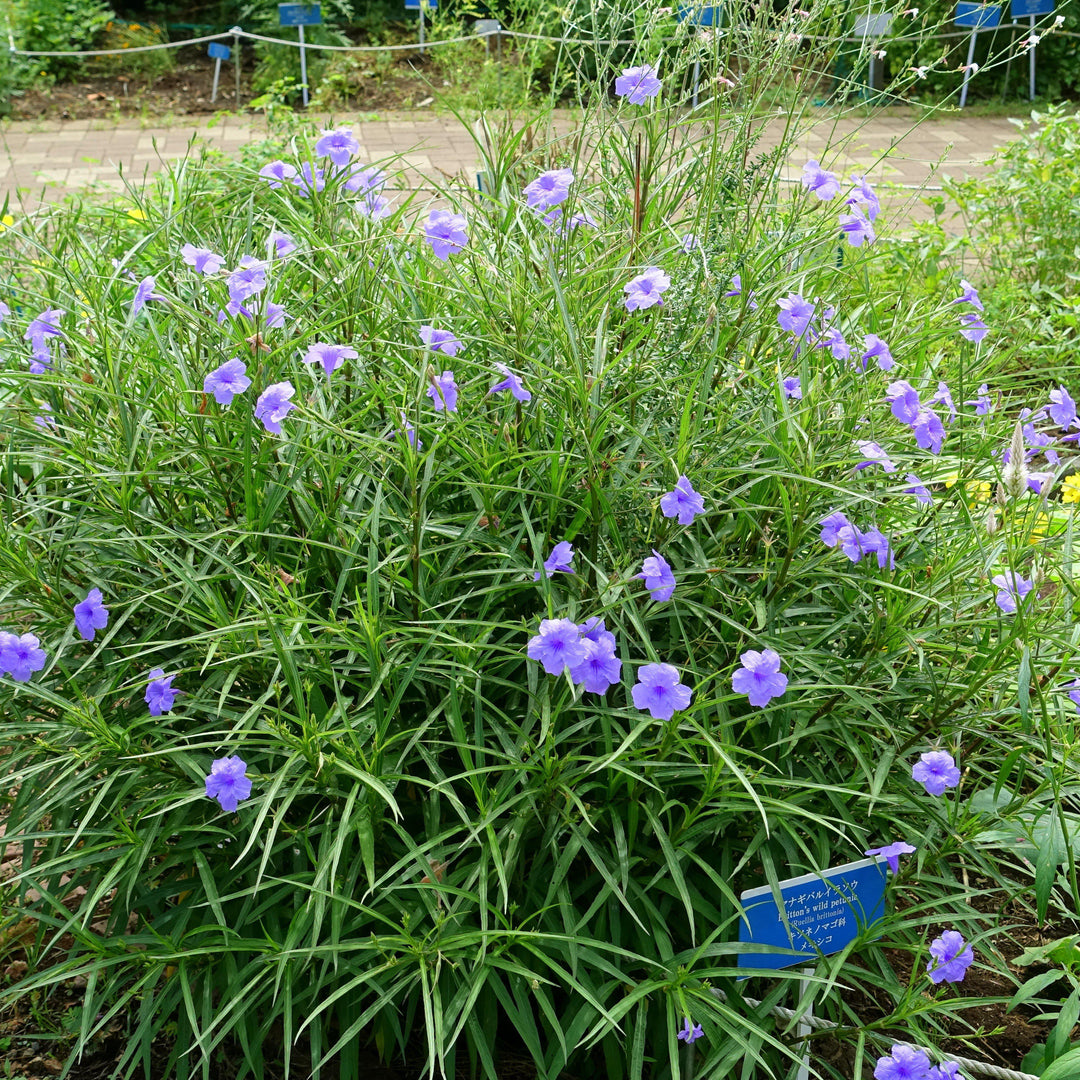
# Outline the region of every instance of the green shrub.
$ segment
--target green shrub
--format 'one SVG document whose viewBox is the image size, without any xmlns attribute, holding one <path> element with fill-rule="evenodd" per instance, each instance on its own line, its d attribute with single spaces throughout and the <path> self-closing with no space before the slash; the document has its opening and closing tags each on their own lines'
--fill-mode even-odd
<svg viewBox="0 0 1080 1080">
<path fill-rule="evenodd" d="M 28 51 L 74 51 L 92 49 L 97 37 L 115 16 L 104 0 L 26 0 L 16 8 L 16 32 L 21 48 Z M 35 61 L 39 70 L 61 79 L 71 77 L 81 69 L 79 60 L 65 57 L 43 57 Z"/>
</svg>

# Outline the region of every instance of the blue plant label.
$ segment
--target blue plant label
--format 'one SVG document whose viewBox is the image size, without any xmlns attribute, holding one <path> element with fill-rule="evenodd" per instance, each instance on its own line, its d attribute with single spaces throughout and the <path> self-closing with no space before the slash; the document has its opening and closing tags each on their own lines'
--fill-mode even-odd
<svg viewBox="0 0 1080 1080">
<path fill-rule="evenodd" d="M 208 54 L 210 58 L 224 60 L 229 60 L 231 53 L 230 47 L 216 42 L 211 42 L 208 46 Z"/>
<path fill-rule="evenodd" d="M 1011 15 L 1014 20 L 1023 17 L 1046 15 L 1054 12 L 1055 6 L 1054 0 L 1011 0 Z"/>
<path fill-rule="evenodd" d="M 318 25 L 322 23 L 321 6 L 317 3 L 306 4 L 302 3 L 278 3 L 278 9 L 280 26 L 295 26 Z"/>
<path fill-rule="evenodd" d="M 680 4 L 677 13 L 678 22 L 688 22 L 692 25 L 711 27 L 721 25 L 723 9 L 721 5 L 693 4 Z"/>
<path fill-rule="evenodd" d="M 764 886 L 744 891 L 740 897 L 746 917 L 740 921 L 739 942 L 796 950 L 797 954 L 743 952 L 738 955 L 738 967 L 781 969 L 839 951 L 852 942 L 866 926 L 883 916 L 887 865 L 881 859 L 865 859 L 779 882 L 787 924 L 786 928 L 770 886 Z"/>
<path fill-rule="evenodd" d="M 421 0 L 405 0 L 404 6 L 406 10 L 412 10 L 419 11 L 421 8 Z M 436 9 L 438 6 L 437 0 L 426 0 L 424 6 L 429 9 Z"/>
<path fill-rule="evenodd" d="M 1001 7 L 997 5 L 988 5 L 961 0 L 957 5 L 954 21 L 957 26 L 973 28 L 993 28 L 1000 25 L 1001 15 Z"/>
</svg>

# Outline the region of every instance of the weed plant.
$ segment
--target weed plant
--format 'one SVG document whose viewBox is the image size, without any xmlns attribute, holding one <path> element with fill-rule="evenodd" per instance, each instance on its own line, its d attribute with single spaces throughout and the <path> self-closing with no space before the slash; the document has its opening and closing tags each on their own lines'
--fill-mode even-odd
<svg viewBox="0 0 1080 1080">
<path fill-rule="evenodd" d="M 170 1076 L 207 1075 L 216 1046 L 239 1045 L 247 1071 L 356 1075 L 361 1046 L 435 1074 L 495 1077 L 505 1048 L 523 1049 L 544 1077 L 794 1076 L 804 1040 L 770 1012 L 801 976 L 785 970 L 738 982 L 740 891 L 859 858 L 866 850 L 906 841 L 883 917 L 814 967 L 811 998 L 853 1053 L 846 1071 L 815 1059 L 819 1076 L 860 1075 L 896 1038 L 931 1048 L 948 1035 L 978 1040 L 962 997 L 927 974 L 929 939 L 959 930 L 979 966 L 1005 971 L 988 905 L 1014 896 L 1035 921 L 1076 911 L 1075 790 L 1067 764 L 1076 705 L 1072 510 L 1059 488 L 1077 422 L 1067 393 L 1003 393 L 996 375 L 1021 344 L 958 274 L 934 292 L 878 287 L 867 186 L 807 165 L 806 185 L 782 182 L 799 118 L 767 152 L 756 120 L 799 44 L 764 32 L 737 45 L 749 51 L 688 115 L 670 70 L 650 98 L 633 74 L 613 105 L 597 104 L 574 137 L 526 150 L 523 134 L 482 139 L 484 192 L 451 181 L 425 196 L 351 167 L 348 137 L 297 133 L 280 161 L 189 160 L 109 206 L 77 201 L 21 218 L 3 233 L 6 359 L 0 390 L 0 703 L 6 723 L 6 843 L 22 852 L 7 888 L 11 917 L 36 926 L 27 975 L 3 995 L 43 1000 L 72 977 L 86 979 L 72 1061 L 118 1018 L 129 1033 L 120 1075 L 149 1073 L 152 1047 L 171 1045 Z M 947 755 L 959 763 L 938 795 L 912 777 Z M 574 674 L 582 655 L 600 660 L 603 679 Z M 559 632 L 575 664 L 552 662 Z M 547 169 L 549 195 L 522 194 Z M 867 1017 L 852 989 L 879 1002 Z"/>
</svg>

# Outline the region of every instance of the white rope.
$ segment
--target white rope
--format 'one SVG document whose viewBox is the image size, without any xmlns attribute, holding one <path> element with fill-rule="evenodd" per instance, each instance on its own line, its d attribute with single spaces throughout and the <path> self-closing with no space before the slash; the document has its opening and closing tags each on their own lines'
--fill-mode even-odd
<svg viewBox="0 0 1080 1080">
<path fill-rule="evenodd" d="M 127 54 L 182 47 L 187 45 L 198 44 L 234 36 L 233 32 L 224 32 L 176 42 L 171 42 L 117 49 L 78 51 L 48 51 L 22 50 L 10 45 L 10 52 L 15 55 L 29 57 L 85 57 Z"/>
<path fill-rule="evenodd" d="M 385 52 L 407 50 L 418 50 L 422 46 L 417 42 L 380 46 L 346 46 L 305 42 L 303 48 L 331 51 L 356 52 Z M 506 31 L 486 31 L 437 41 L 425 41 L 422 48 L 426 49 L 443 45 L 480 40 Z M 235 27 L 229 34 L 250 40 L 296 47 L 300 47 L 300 43 L 294 40 L 275 38 L 244 31 Z"/>
</svg>

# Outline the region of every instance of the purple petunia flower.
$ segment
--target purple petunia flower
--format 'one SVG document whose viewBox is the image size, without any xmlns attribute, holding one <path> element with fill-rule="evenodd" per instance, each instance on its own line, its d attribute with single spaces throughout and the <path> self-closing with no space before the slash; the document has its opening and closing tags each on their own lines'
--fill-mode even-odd
<svg viewBox="0 0 1080 1080">
<path fill-rule="evenodd" d="M 155 280 L 154 276 L 146 276 L 137 286 L 131 305 L 131 314 L 136 315 L 149 301 L 163 301 L 167 298 L 154 292 Z"/>
<path fill-rule="evenodd" d="M 1068 696 L 1075 706 L 1078 714 L 1080 714 L 1080 678 L 1075 678 L 1072 683 L 1067 684 L 1066 688 L 1068 692 Z"/>
<path fill-rule="evenodd" d="M 548 674 L 559 676 L 564 670 L 576 668 L 586 660 L 587 653 L 577 625 L 569 619 L 547 619 L 541 621 L 538 634 L 528 641 L 527 654 L 530 659 L 538 660 Z"/>
<path fill-rule="evenodd" d="M 878 443 L 871 441 L 861 441 L 857 443 L 859 451 L 863 456 L 863 460 L 854 466 L 857 471 L 876 464 L 881 466 L 886 473 L 892 473 L 897 471 L 897 467 Z"/>
<path fill-rule="evenodd" d="M 1057 426 L 1066 429 L 1073 426 L 1080 427 L 1080 420 L 1077 415 L 1076 403 L 1064 386 L 1050 391 L 1050 403 L 1046 408 L 1047 413 Z"/>
<path fill-rule="evenodd" d="M 231 301 L 239 303 L 263 291 L 267 285 L 266 272 L 267 264 L 263 261 L 250 257 L 244 257 L 240 262 L 237 269 L 229 274 L 226 281 Z"/>
<path fill-rule="evenodd" d="M 987 326 L 975 313 L 961 315 L 960 320 L 963 325 L 960 331 L 961 336 L 974 343 L 981 341 L 989 331 Z"/>
<path fill-rule="evenodd" d="M 930 751 L 921 755 L 919 761 L 912 767 L 912 779 L 923 785 L 927 793 L 935 797 L 943 794 L 946 789 L 959 786 L 961 773 L 952 756 L 946 751 Z"/>
<path fill-rule="evenodd" d="M 689 1017 L 684 1017 L 684 1023 L 683 1027 L 677 1034 L 677 1039 L 690 1045 L 703 1035 L 703 1030 L 700 1024 L 692 1024 Z"/>
<path fill-rule="evenodd" d="M 246 364 L 238 358 L 232 358 L 207 375 L 204 380 L 203 392 L 213 395 L 218 404 L 228 406 L 235 396 L 244 392 L 251 384 L 251 379 L 246 376 Z"/>
<path fill-rule="evenodd" d="M 625 305 L 627 311 L 634 311 L 664 304 L 661 295 L 670 285 L 670 279 L 660 267 L 650 266 L 623 287 L 626 294 Z"/>
<path fill-rule="evenodd" d="M 905 493 L 915 495 L 918 501 L 925 505 L 930 505 L 934 502 L 930 492 L 921 481 L 916 474 L 911 473 L 907 475 L 907 480 L 911 486 L 904 489 Z"/>
<path fill-rule="evenodd" d="M 315 153 L 320 156 L 329 157 L 335 166 L 342 168 L 348 164 L 352 156 L 359 151 L 359 145 L 351 130 L 346 129 L 323 130 L 321 138 L 316 142 Z"/>
<path fill-rule="evenodd" d="M 837 529 L 837 545 L 851 562 L 856 564 L 860 562 L 864 554 L 863 539 L 863 533 L 856 525 L 850 524 Z"/>
<path fill-rule="evenodd" d="M 205 790 L 207 797 L 217 799 L 222 809 L 228 813 L 236 810 L 239 802 L 250 797 L 252 783 L 246 776 L 246 763 L 236 755 L 212 761 L 211 771 L 205 780 Z"/>
<path fill-rule="evenodd" d="M 704 497 L 696 492 L 685 475 L 680 475 L 674 489 L 660 497 L 660 506 L 662 515 L 667 518 L 677 517 L 680 524 L 687 525 L 692 523 L 696 515 L 704 513 Z"/>
<path fill-rule="evenodd" d="M 930 1080 L 930 1064 L 928 1056 L 924 1051 L 900 1044 L 892 1046 L 890 1056 L 880 1058 L 876 1064 L 873 1075 L 875 1080 Z"/>
<path fill-rule="evenodd" d="M 616 640 L 613 634 L 606 630 L 605 620 L 598 617 L 593 617 L 578 626 L 583 639 L 599 642 L 609 639 L 612 646 L 616 646 Z M 1079 678 L 1076 685 L 1080 685 Z"/>
<path fill-rule="evenodd" d="M 259 172 L 259 176 L 270 181 L 270 188 L 281 188 L 286 181 L 293 181 L 297 175 L 297 170 L 292 165 L 280 160 L 276 160 L 264 166 Z"/>
<path fill-rule="evenodd" d="M 174 676 L 165 676 L 163 669 L 152 669 L 148 674 L 149 681 L 144 698 L 149 707 L 149 711 L 152 716 L 158 716 L 170 711 L 180 691 L 171 685 Z"/>
<path fill-rule="evenodd" d="M 571 679 L 575 685 L 583 685 L 585 691 L 602 695 L 606 693 L 607 689 L 620 681 L 622 661 L 615 655 L 615 636 L 606 632 L 597 640 L 585 637 L 581 637 L 581 644 L 585 652 L 585 657 L 581 662 L 570 669 Z"/>
<path fill-rule="evenodd" d="M 890 384 L 887 389 L 886 398 L 890 405 L 892 414 L 903 423 L 910 425 L 914 424 L 918 416 L 921 406 L 918 393 L 905 379 Z"/>
<path fill-rule="evenodd" d="M 293 182 L 301 194 L 307 196 L 320 193 L 325 189 L 325 173 L 323 168 L 315 166 L 310 162 L 306 162 L 301 165 L 299 173 L 294 176 Z"/>
<path fill-rule="evenodd" d="M 838 327 L 828 326 L 819 334 L 815 344 L 815 348 L 828 348 L 836 359 L 846 361 L 850 359 L 851 353 L 850 347 L 844 338 Z M 827 309 L 831 316 L 833 309 Z"/>
<path fill-rule="evenodd" d="M 879 856 L 885 858 L 890 871 L 894 874 L 899 873 L 899 859 L 900 855 L 913 853 L 917 848 L 902 841 L 897 841 L 888 845 L 866 850 L 864 854 L 871 857 Z"/>
<path fill-rule="evenodd" d="M 41 347 L 46 338 L 63 335 L 59 327 L 59 320 L 65 313 L 65 309 L 46 309 L 31 321 L 24 335 L 24 339 L 31 342 L 32 347 L 37 348 Z"/>
<path fill-rule="evenodd" d="M 963 981 L 966 972 L 974 960 L 973 949 L 965 941 L 962 935 L 956 931 L 946 931 L 929 945 L 929 951 L 932 958 L 926 969 L 930 975 L 931 982 L 936 985 L 944 981 L 954 983 Z"/>
<path fill-rule="evenodd" d="M 875 526 L 859 534 L 859 543 L 863 554 L 868 555 L 872 554 L 876 555 L 879 569 L 884 569 L 887 565 L 889 569 L 895 568 L 895 560 L 889 539 Z"/>
<path fill-rule="evenodd" d="M 690 254 L 701 247 L 700 241 L 694 233 L 690 232 L 680 237 L 679 244 L 680 249 L 686 254 Z"/>
<path fill-rule="evenodd" d="M 444 370 L 441 375 L 431 375 L 432 385 L 426 390 L 426 394 L 432 399 L 435 411 L 446 411 L 450 413 L 457 412 L 458 388 L 451 370 Z"/>
<path fill-rule="evenodd" d="M 820 539 L 828 548 L 836 547 L 841 542 L 840 533 L 842 529 L 851 527 L 851 523 L 842 512 L 835 511 L 819 522 L 821 529 Z"/>
<path fill-rule="evenodd" d="M 268 301 L 265 314 L 265 324 L 266 328 L 280 328 L 284 326 L 286 317 L 285 307 Z"/>
<path fill-rule="evenodd" d="M 268 239 L 268 253 L 272 259 L 281 259 L 297 250 L 297 246 L 289 234 L 273 229 Z"/>
<path fill-rule="evenodd" d="M 951 302 L 954 306 L 956 304 L 967 303 L 975 307 L 978 311 L 985 311 L 984 306 L 979 297 L 975 287 L 965 279 L 961 279 L 960 285 L 962 290 L 962 295 Z"/>
<path fill-rule="evenodd" d="M 281 434 L 280 423 L 295 406 L 289 399 L 294 395 L 295 389 L 289 381 L 269 385 L 258 398 L 254 412 L 255 417 L 263 423 L 266 430 L 276 434 Z"/>
<path fill-rule="evenodd" d="M 467 222 L 464 216 L 443 210 L 433 210 L 424 226 L 425 238 L 432 248 L 433 254 L 442 261 L 446 261 L 450 256 L 459 253 L 468 242 Z"/>
<path fill-rule="evenodd" d="M 865 338 L 865 350 L 861 357 L 863 371 L 865 371 L 869 360 L 874 359 L 882 371 L 891 371 L 894 366 L 894 362 L 888 345 L 876 335 L 868 334 Z"/>
<path fill-rule="evenodd" d="M 683 711 L 691 705 L 692 691 L 680 682 L 678 669 L 666 663 L 650 663 L 639 668 L 637 674 L 638 681 L 631 689 L 634 706 L 640 710 L 649 712 L 653 718 L 670 721 L 675 711 Z"/>
<path fill-rule="evenodd" d="M 546 576 L 549 577 L 556 572 L 574 573 L 571 565 L 573 558 L 573 545 L 566 541 L 561 541 L 555 545 L 551 553 L 545 561 L 543 565 Z M 534 581 L 539 581 L 542 573 L 538 570 L 534 575 Z"/>
<path fill-rule="evenodd" d="M 738 297 L 742 295 L 743 287 L 742 289 L 741 275 L 737 273 L 732 276 L 732 288 L 723 294 L 724 297 Z M 750 310 L 757 311 L 759 306 L 754 298 L 755 293 L 751 292 L 748 296 L 747 300 Z"/>
<path fill-rule="evenodd" d="M 429 326 L 421 326 L 419 330 L 419 335 L 426 346 L 433 352 L 440 352 L 453 358 L 463 346 L 460 340 L 450 331 L 439 329 Z"/>
<path fill-rule="evenodd" d="M 566 168 L 546 171 L 525 186 L 524 191 L 528 206 L 542 212 L 547 211 L 568 198 L 570 185 L 576 180 L 572 170 Z"/>
<path fill-rule="evenodd" d="M 788 677 L 780 672 L 781 658 L 772 648 L 761 651 L 749 650 L 740 657 L 742 668 L 735 671 L 732 678 L 732 686 L 735 693 L 748 695 L 749 703 L 756 707 L 763 707 L 773 698 L 784 694 L 788 684 Z"/>
<path fill-rule="evenodd" d="M 89 592 L 86 598 L 75 605 L 73 610 L 77 628 L 82 637 L 87 641 L 94 641 L 96 630 L 105 628 L 108 621 L 109 610 L 104 607 L 101 589 L 93 588 Z"/>
<path fill-rule="evenodd" d="M 44 666 L 46 659 L 46 653 L 40 646 L 39 638 L 30 633 L 20 635 L 0 631 L 0 674 L 10 675 L 13 680 L 19 682 L 28 682 L 34 672 L 40 671 Z"/>
<path fill-rule="evenodd" d="M 781 384 L 782 392 L 785 398 L 798 400 L 803 398 L 803 394 L 801 384 L 801 380 L 799 376 L 791 376 L 783 379 Z"/>
<path fill-rule="evenodd" d="M 802 184 L 808 191 L 814 193 L 820 200 L 829 201 L 840 193 L 840 184 L 838 176 L 831 172 L 824 170 L 816 160 L 810 160 L 803 167 Z"/>
<path fill-rule="evenodd" d="M 964 1080 L 959 1071 L 959 1065 L 955 1062 L 944 1062 L 939 1065 L 932 1066 L 928 1075 L 928 1080 Z"/>
<path fill-rule="evenodd" d="M 664 602 L 670 599 L 676 587 L 676 580 L 669 563 L 653 548 L 653 555 L 644 560 L 642 566 L 642 573 L 635 575 L 635 579 L 643 580 L 654 601 L 659 602 Z"/>
<path fill-rule="evenodd" d="M 999 590 L 996 596 L 996 604 L 1003 613 L 1010 614 L 1015 614 L 1019 604 L 1031 591 L 1033 587 L 1033 582 L 1010 570 L 991 578 L 991 583 Z"/>
<path fill-rule="evenodd" d="M 782 309 L 778 317 L 778 323 L 781 328 L 791 333 L 797 338 L 802 338 L 809 326 L 815 311 L 815 305 L 796 293 L 790 293 L 787 297 L 778 299 L 777 304 Z"/>
<path fill-rule="evenodd" d="M 876 232 L 870 219 L 860 210 L 856 207 L 851 214 L 840 214 L 839 219 L 840 228 L 850 246 L 858 248 L 864 245 L 872 245 L 876 239 Z"/>
<path fill-rule="evenodd" d="M 646 65 L 624 69 L 621 76 L 615 80 L 615 95 L 621 97 L 625 97 L 630 104 L 640 105 L 659 94 L 662 86 L 655 67 Z"/>
<path fill-rule="evenodd" d="M 921 408 L 911 426 L 917 445 L 921 448 L 930 450 L 932 454 L 937 455 L 941 453 L 942 447 L 946 434 L 943 424 L 937 414 L 927 408 Z"/>
<path fill-rule="evenodd" d="M 352 163 L 345 172 L 345 177 L 342 187 L 351 192 L 367 195 L 379 193 L 388 181 L 384 172 L 375 166 L 365 166 L 359 163 Z"/>
<path fill-rule="evenodd" d="M 414 427 L 408 419 L 403 411 L 399 413 L 402 426 L 401 432 L 406 436 L 406 440 L 412 448 L 417 451 L 422 450 L 423 444 L 416 432 Z"/>
<path fill-rule="evenodd" d="M 966 401 L 963 403 L 968 406 L 975 406 L 975 415 L 986 415 L 991 411 L 992 403 L 989 393 L 988 385 L 984 383 L 978 388 L 978 398 Z"/>
<path fill-rule="evenodd" d="M 927 403 L 928 407 L 937 404 L 943 404 L 948 411 L 950 425 L 956 418 L 957 414 L 957 410 L 947 383 L 939 380 L 937 392 L 931 397 Z"/>
<path fill-rule="evenodd" d="M 205 248 L 199 248 L 187 242 L 181 249 L 182 260 L 187 265 L 193 267 L 196 272 L 207 275 L 217 273 L 224 264 L 224 258 Z"/>
<path fill-rule="evenodd" d="M 875 221 L 880 211 L 880 202 L 876 194 L 866 180 L 865 176 L 852 174 L 850 179 L 854 187 L 852 192 L 844 202 L 848 205 L 866 207 L 866 215 L 871 222 Z"/>
<path fill-rule="evenodd" d="M 338 345 L 317 342 L 312 344 L 301 359 L 303 363 L 312 364 L 318 363 L 322 365 L 328 379 L 332 373 L 347 359 L 353 359 L 358 357 L 357 351 L 349 346 Z"/>
<path fill-rule="evenodd" d="M 508 366 L 500 362 L 495 362 L 495 368 L 506 377 L 490 389 L 489 394 L 509 390 L 514 398 L 519 402 L 526 403 L 531 400 L 531 392 L 524 388 L 518 376 L 511 371 Z"/>
<path fill-rule="evenodd" d="M 364 193 L 354 205 L 356 210 L 362 215 L 374 221 L 387 217 L 392 212 L 389 200 L 377 191 L 372 190 Z"/>
</svg>

